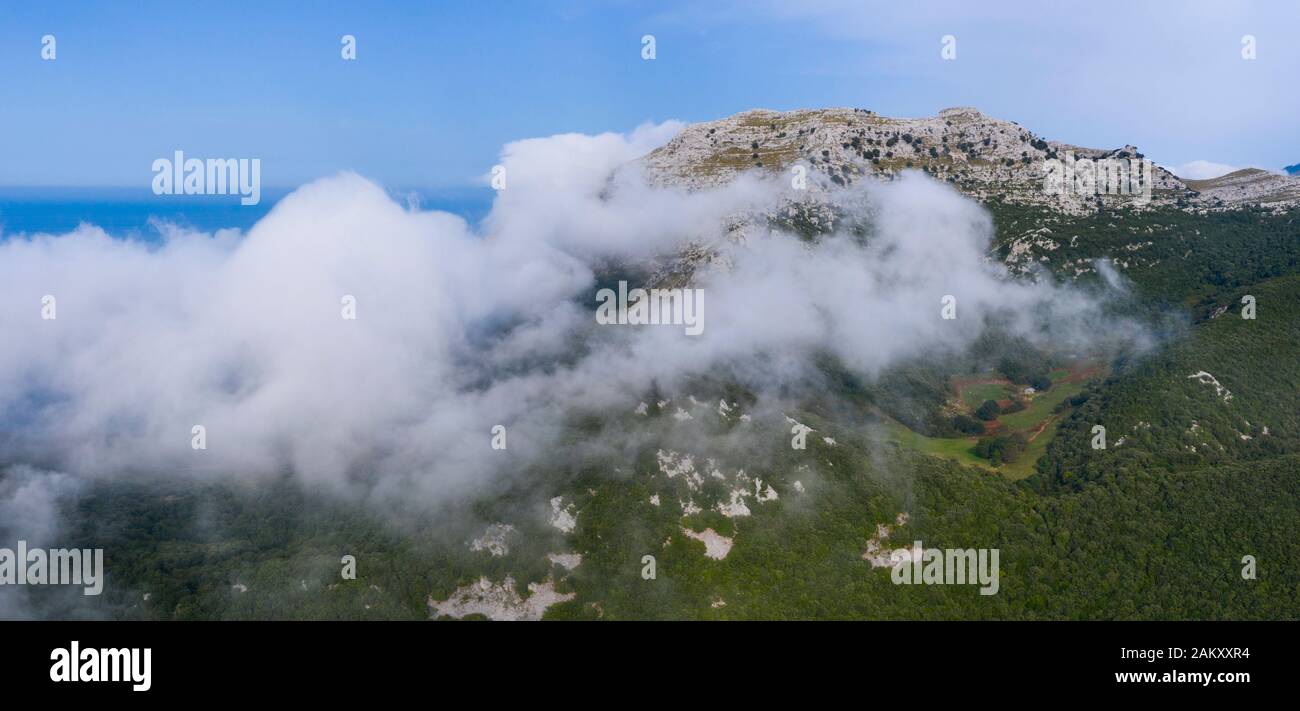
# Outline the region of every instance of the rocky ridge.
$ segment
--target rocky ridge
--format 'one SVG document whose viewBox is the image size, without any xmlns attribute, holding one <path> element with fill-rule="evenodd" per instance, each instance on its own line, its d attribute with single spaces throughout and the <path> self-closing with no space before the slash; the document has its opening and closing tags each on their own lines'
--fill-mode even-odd
<svg viewBox="0 0 1300 711">
<path fill-rule="evenodd" d="M 906 169 L 920 170 L 979 200 L 1046 206 L 1072 214 L 1084 214 L 1106 207 L 1146 208 L 1173 206 L 1189 210 L 1235 209 L 1253 204 L 1285 210 L 1300 204 L 1300 178 L 1259 171 L 1243 171 L 1209 181 L 1184 181 L 1165 169 L 1155 165 L 1149 202 L 1124 195 L 1055 194 L 1044 187 L 1048 162 L 1054 159 L 1142 159 L 1146 157 L 1132 145 L 1114 149 L 1094 149 L 1046 139 L 1016 123 L 989 117 L 971 107 L 943 109 L 937 116 L 913 119 L 885 117 L 867 109 L 843 108 L 787 111 L 751 110 L 726 118 L 687 126 L 673 140 L 639 160 L 646 176 L 652 184 L 685 186 L 694 189 L 722 185 L 749 171 L 795 174 L 796 166 L 803 166 L 808 177 L 808 199 L 799 202 L 819 202 L 818 193 L 868 178 L 890 179 Z"/>
</svg>

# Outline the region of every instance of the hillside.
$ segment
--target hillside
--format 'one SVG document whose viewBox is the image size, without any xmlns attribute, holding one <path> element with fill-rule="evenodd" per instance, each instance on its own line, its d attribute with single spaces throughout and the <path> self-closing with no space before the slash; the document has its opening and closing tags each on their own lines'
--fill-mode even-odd
<svg viewBox="0 0 1300 711">
<path fill-rule="evenodd" d="M 1281 205 L 1294 206 L 1300 199 L 1300 180 L 1288 176 L 1253 168 L 1246 168 L 1213 179 L 1184 181 L 1188 188 L 1199 193 L 1198 204 L 1212 204 L 1217 207 L 1233 207 L 1241 205 Z"/>
<path fill-rule="evenodd" d="M 1067 421 L 1039 467 L 1049 480 L 1071 486 L 1115 472 L 1163 468 L 1172 470 L 1244 462 L 1258 462 L 1300 451 L 1300 418 L 1292 402 L 1300 389 L 1300 368 L 1294 355 L 1300 343 L 1300 277 L 1294 274 L 1226 291 L 1220 306 L 1183 338 L 1155 356 L 1128 364 L 1123 373 L 1094 390 L 1092 397 Z M 1107 451 L 1091 450 L 1089 431 L 1101 423 L 1111 435 Z M 1252 319 L 1242 318 L 1243 298 L 1251 296 L 1257 310 Z"/>
<path fill-rule="evenodd" d="M 606 408 L 578 400 L 551 414 L 560 436 L 489 490 L 427 505 L 413 497 L 392 510 L 328 493 L 287 473 L 273 481 L 195 482 L 152 470 L 134 478 L 93 482 L 64 506 L 69 545 L 104 548 L 113 583 L 92 609 L 39 589 L 32 596 L 39 614 L 137 619 L 1294 619 L 1300 606 L 1300 425 L 1294 405 L 1300 381 L 1300 222 L 1291 210 L 1296 181 L 1248 170 L 1210 181 L 1183 181 L 1161 170 L 1153 203 L 1139 206 L 1117 199 L 1065 201 L 1043 193 L 1037 167 L 1054 156 L 1138 157 L 1135 147 L 1099 151 L 1060 143 L 970 109 L 948 109 L 932 119 L 892 119 L 854 108 L 788 112 L 753 111 L 692 127 L 631 165 L 659 184 L 696 191 L 725 184 L 752 170 L 768 175 L 805 164 L 813 175 L 807 193 L 781 197 L 826 220 L 789 219 L 783 203 L 723 225 L 695 224 L 663 262 L 591 266 L 597 286 L 628 274 L 652 274 L 659 284 L 688 285 L 744 220 L 772 228 L 792 246 L 781 257 L 872 242 L 869 216 L 846 214 L 834 199 L 865 182 L 917 168 L 983 203 L 981 208 L 942 189 L 993 233 L 970 259 L 1002 284 L 1050 284 L 1091 295 L 1112 278 L 1117 285 L 1090 342 L 1067 348 L 1010 327 L 1014 318 L 993 310 L 966 347 L 910 353 L 875 370 L 853 367 L 850 354 L 823 347 L 775 354 L 812 363 L 785 387 L 764 391 L 735 366 L 674 373 Z M 888 553 L 917 540 L 927 546 L 1001 550 L 1001 589 L 990 597 L 969 586 L 899 586 L 890 581 Z M 1262 561 L 1257 581 L 1240 578 L 1243 555 Z M 356 556 L 357 578 L 341 579 L 339 560 Z M 897 335 L 872 322 L 865 336 L 886 342 Z M 949 256 L 926 254 L 909 268 L 927 270 Z M 914 270 L 885 281 L 894 290 L 917 277 Z M 1097 424 L 1106 428 L 1107 448 L 1091 447 Z M 1245 296 L 1253 297 L 1257 318 L 1239 317 Z M 781 318 L 776 299 L 754 321 Z M 797 429 L 807 429 L 806 448 L 790 443 Z M 562 369 L 567 352 L 537 368 Z"/>
</svg>

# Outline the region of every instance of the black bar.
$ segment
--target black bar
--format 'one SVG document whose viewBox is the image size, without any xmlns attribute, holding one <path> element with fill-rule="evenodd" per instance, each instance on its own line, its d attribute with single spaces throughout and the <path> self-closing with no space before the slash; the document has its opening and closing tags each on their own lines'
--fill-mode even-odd
<svg viewBox="0 0 1300 711">
<path fill-rule="evenodd" d="M 1228 693 L 1238 698 L 1287 692 L 1295 677 L 1294 624 L 1279 623 L 1205 622 L 1178 623 L 1032 622 L 729 623 L 725 624 L 651 623 L 226 622 L 12 622 L 0 624 L 0 662 L 6 690 L 22 689 L 53 700 L 71 695 L 248 699 L 259 689 L 280 689 L 313 697 L 375 687 L 428 694 L 429 685 L 544 695 L 564 686 L 590 691 L 592 684 L 608 682 L 659 688 L 664 684 L 736 686 L 739 693 L 807 686 L 911 690 L 922 700 L 942 696 L 994 699 L 1024 693 L 1026 686 L 1056 689 L 1056 701 L 1076 695 L 1195 697 Z M 134 693 L 129 682 L 53 682 L 50 652 L 76 640 L 81 648 L 150 648 L 151 689 Z M 1117 682 L 1116 674 L 1127 673 L 1248 673 L 1238 680 Z M 1170 659 L 1170 648 L 1181 648 L 1183 656 Z M 1161 656 L 1149 662 L 1150 650 L 1160 650 Z"/>
</svg>

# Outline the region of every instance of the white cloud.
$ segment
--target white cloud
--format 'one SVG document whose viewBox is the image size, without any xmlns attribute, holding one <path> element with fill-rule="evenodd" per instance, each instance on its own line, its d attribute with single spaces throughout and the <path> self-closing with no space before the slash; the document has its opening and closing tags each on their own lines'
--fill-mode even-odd
<svg viewBox="0 0 1300 711">
<path fill-rule="evenodd" d="M 1194 160 L 1170 169 L 1177 176 L 1184 179 L 1200 180 L 1219 177 L 1243 168 L 1235 166 L 1203 160 Z"/>
<path fill-rule="evenodd" d="M 761 390 L 805 376 L 811 353 L 829 350 L 868 377 L 901 358 L 963 347 L 980 333 L 985 316 L 1008 312 L 1025 334 L 1062 340 L 1095 314 L 1095 302 L 1073 291 L 1008 279 L 1001 266 L 984 261 L 993 226 L 981 207 L 944 185 L 913 173 L 894 183 L 861 185 L 839 196 L 843 206 L 874 223 L 875 238 L 863 245 L 846 234 L 827 238 L 814 248 L 794 236 L 752 225 L 743 244 L 725 239 L 724 224 L 788 197 L 785 181 L 745 178 L 723 188 L 696 192 L 648 187 L 628 161 L 669 139 L 677 125 L 647 126 L 628 136 L 571 134 L 511 143 L 502 153 L 510 178 L 479 235 L 456 216 L 402 207 L 378 186 L 351 173 L 321 180 L 295 190 L 245 235 L 169 231 L 162 245 L 114 240 L 95 228 L 0 242 L 0 321 L 7 336 L 0 354 L 0 417 L 16 435 L 16 449 L 78 476 L 147 471 L 208 476 L 253 476 L 290 471 L 312 484 L 341 489 L 363 479 L 379 495 L 427 501 L 487 485 L 534 462 L 564 456 L 555 443 L 561 420 L 575 407 L 628 409 L 653 382 L 670 387 L 680 376 L 726 367 Z M 695 284 L 705 290 L 706 332 L 693 338 L 678 327 L 618 328 L 594 324 L 597 264 L 642 264 L 687 240 L 715 247 L 730 269 L 703 270 Z M 947 294 L 958 296 L 959 320 L 940 320 L 940 301 Z M 490 449 L 490 430 L 498 423 L 508 427 L 508 451 Z M 57 296 L 58 319 L 40 319 L 41 297 Z M 207 450 L 191 450 L 191 426 L 207 428 Z M 356 297 L 357 320 L 341 318 L 343 295 Z"/>
</svg>

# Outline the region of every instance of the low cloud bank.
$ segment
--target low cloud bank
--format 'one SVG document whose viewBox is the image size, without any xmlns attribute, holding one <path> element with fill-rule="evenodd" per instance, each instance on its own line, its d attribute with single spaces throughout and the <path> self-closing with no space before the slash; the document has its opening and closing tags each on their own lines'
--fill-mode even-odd
<svg viewBox="0 0 1300 711">
<path fill-rule="evenodd" d="M 1203 160 L 1194 160 L 1170 169 L 1174 174 L 1183 179 L 1196 180 L 1202 180 L 1220 177 L 1242 169 L 1242 167 L 1224 164 Z"/>
<path fill-rule="evenodd" d="M 479 489 L 552 455 L 563 417 L 574 408 L 632 408 L 651 385 L 670 386 L 684 376 L 722 369 L 760 390 L 801 381 L 813 354 L 829 352 L 868 378 L 902 359 L 964 349 L 996 315 L 1019 334 L 1060 345 L 1083 344 L 1116 324 L 1104 321 L 1099 300 L 1077 290 L 1009 278 L 1001 265 L 986 258 L 993 230 L 980 206 L 918 173 L 891 183 L 860 185 L 832 198 L 869 228 L 867 239 L 835 234 L 811 243 L 751 219 L 741 232 L 727 229 L 796 198 L 783 180 L 747 177 L 721 189 L 694 192 L 646 186 L 633 160 L 669 139 L 679 126 L 665 123 L 624 135 L 565 135 L 508 144 L 502 154 L 508 183 L 478 232 L 454 215 L 406 208 L 370 181 L 349 173 L 314 182 L 289 195 L 247 233 L 200 234 L 167 227 L 160 244 L 118 240 L 89 225 L 68 234 L 12 237 L 0 243 L 0 425 L 18 456 L 80 478 L 159 472 L 179 476 L 260 476 L 290 472 L 312 485 L 346 488 L 362 482 L 372 495 L 434 500 Z M 705 290 L 705 331 L 688 337 L 680 327 L 601 326 L 592 318 L 601 265 L 667 264 L 687 240 L 711 255 L 691 285 Z M 492 426 L 507 427 L 508 450 L 490 448 Z M 940 318 L 944 298 L 956 296 L 957 319 Z M 56 319 L 42 319 L 42 299 L 55 297 Z M 207 449 L 194 450 L 194 426 L 203 426 Z"/>
</svg>

